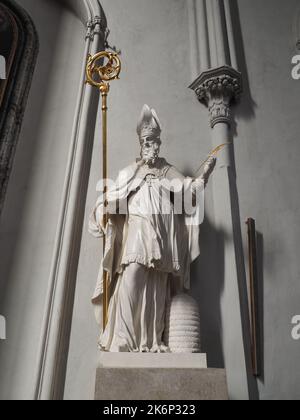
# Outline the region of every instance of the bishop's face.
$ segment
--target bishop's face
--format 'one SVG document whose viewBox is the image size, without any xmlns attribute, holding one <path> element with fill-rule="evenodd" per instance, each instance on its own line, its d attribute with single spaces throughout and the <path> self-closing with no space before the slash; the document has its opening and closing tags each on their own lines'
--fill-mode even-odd
<svg viewBox="0 0 300 420">
<path fill-rule="evenodd" d="M 157 137 L 145 136 L 140 139 L 141 149 L 141 157 L 143 161 L 147 164 L 154 165 L 157 160 L 159 156 L 161 141 L 159 137 Z"/>
</svg>

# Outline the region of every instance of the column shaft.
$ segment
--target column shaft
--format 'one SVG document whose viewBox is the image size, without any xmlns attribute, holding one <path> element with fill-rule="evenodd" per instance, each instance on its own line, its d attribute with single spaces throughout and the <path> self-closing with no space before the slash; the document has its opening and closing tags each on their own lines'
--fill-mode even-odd
<svg viewBox="0 0 300 420">
<path fill-rule="evenodd" d="M 214 24 L 215 34 L 217 54 L 217 65 L 220 66 L 228 64 L 226 51 L 227 49 L 227 35 L 224 31 L 222 18 L 223 12 L 221 0 L 211 0 L 212 2 L 213 13 L 215 25 Z"/>
<path fill-rule="evenodd" d="M 200 68 L 200 57 L 199 46 L 198 31 L 198 27 L 196 7 L 196 0 L 188 0 L 188 10 L 189 24 L 190 46 L 190 53 L 191 69 L 191 73 L 193 78 L 199 74 Z"/>
<path fill-rule="evenodd" d="M 196 11 L 198 19 L 198 34 L 200 53 L 200 70 L 203 71 L 207 70 L 210 66 L 210 61 L 208 41 L 208 37 L 206 8 L 206 4 L 205 0 L 196 0 Z"/>
<path fill-rule="evenodd" d="M 230 0 L 223 0 L 224 2 L 225 15 L 227 31 L 229 50 L 231 65 L 231 66 L 237 70 L 238 70 L 238 66 L 236 50 L 235 43 L 233 27 L 232 16 L 230 8 Z"/>
</svg>

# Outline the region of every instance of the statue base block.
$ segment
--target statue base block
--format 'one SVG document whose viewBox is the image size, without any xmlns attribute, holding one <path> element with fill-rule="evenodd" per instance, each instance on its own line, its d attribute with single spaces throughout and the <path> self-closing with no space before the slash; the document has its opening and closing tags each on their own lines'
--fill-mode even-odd
<svg viewBox="0 0 300 420">
<path fill-rule="evenodd" d="M 97 370 L 95 400 L 154 400 L 158 401 L 169 400 L 228 400 L 228 395 L 225 370 L 221 369 L 207 369 L 206 354 L 152 354 L 130 353 L 101 353 L 99 366 Z"/>
</svg>

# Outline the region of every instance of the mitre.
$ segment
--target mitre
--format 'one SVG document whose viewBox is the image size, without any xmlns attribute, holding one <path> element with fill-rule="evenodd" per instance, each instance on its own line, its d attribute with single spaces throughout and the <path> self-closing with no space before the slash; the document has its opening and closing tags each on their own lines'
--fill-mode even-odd
<svg viewBox="0 0 300 420">
<path fill-rule="evenodd" d="M 161 125 L 157 115 L 154 109 L 151 109 L 148 105 L 144 105 L 142 111 L 137 127 L 137 132 L 140 139 L 147 136 L 152 137 L 159 137 L 161 133 Z"/>
</svg>

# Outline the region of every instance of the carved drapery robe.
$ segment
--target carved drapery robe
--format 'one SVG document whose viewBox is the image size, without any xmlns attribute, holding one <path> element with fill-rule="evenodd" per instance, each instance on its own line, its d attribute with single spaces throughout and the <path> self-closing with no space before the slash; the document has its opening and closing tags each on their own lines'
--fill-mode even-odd
<svg viewBox="0 0 300 420">
<path fill-rule="evenodd" d="M 154 169 L 138 162 L 121 171 L 115 186 L 109 189 L 107 194 L 108 210 L 110 217 L 106 229 L 103 225 L 103 195 L 100 196 L 90 216 L 89 229 L 94 236 L 101 237 L 106 233 L 106 246 L 94 295 L 92 300 L 95 306 L 97 319 L 101 322 L 101 308 L 103 289 L 102 273 L 104 268 L 109 274 L 111 295 L 108 326 L 100 338 L 100 349 L 107 351 L 143 351 L 147 352 L 168 351 L 162 340 L 165 320 L 165 309 L 171 294 L 190 288 L 190 263 L 200 255 L 199 240 L 199 228 L 203 218 L 203 187 L 200 193 L 201 202 L 194 210 L 192 214 L 176 213 L 174 204 L 176 192 L 170 193 L 164 181 L 175 181 L 180 187 L 181 200 L 183 191 L 188 191 L 191 195 L 193 179 L 185 177 L 163 159 L 159 159 Z M 117 208 L 127 214 L 114 214 Z"/>
</svg>

